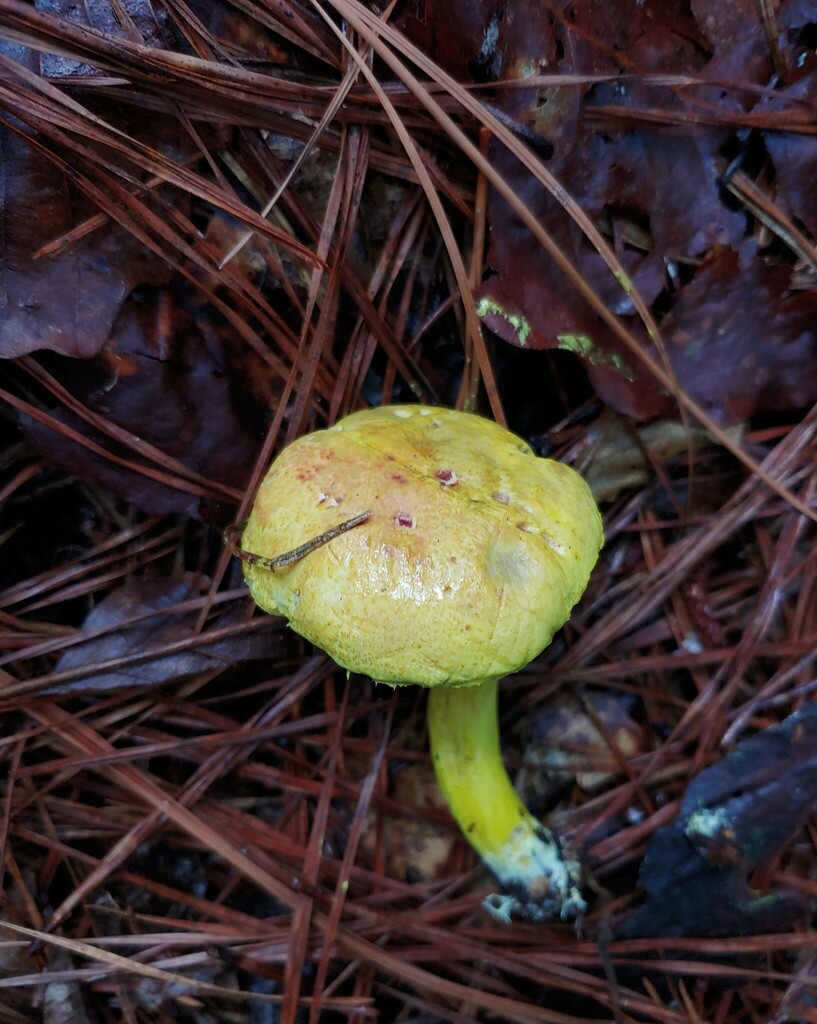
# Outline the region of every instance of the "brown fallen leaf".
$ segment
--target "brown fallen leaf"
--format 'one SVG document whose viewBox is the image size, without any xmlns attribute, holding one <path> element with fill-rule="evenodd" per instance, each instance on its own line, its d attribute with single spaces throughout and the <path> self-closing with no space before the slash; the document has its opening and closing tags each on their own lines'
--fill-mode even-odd
<svg viewBox="0 0 817 1024">
<path fill-rule="evenodd" d="M 604 235 L 630 280 L 624 287 L 558 201 L 502 145 L 494 144 L 491 160 L 607 307 L 619 316 L 654 360 L 660 358 L 636 312 L 632 294 L 636 289 L 665 335 L 667 356 L 680 386 L 722 424 L 733 424 L 756 412 L 797 408 L 817 398 L 817 340 L 814 291 L 799 292 L 794 258 L 757 247 L 746 212 L 730 200 L 721 181 L 730 161 L 757 163 L 743 124 L 747 112 L 762 117 L 751 144 L 767 145 L 779 178 L 782 210 L 810 225 L 815 210 L 811 171 L 817 166 L 817 140 L 808 127 L 798 133 L 780 130 L 803 114 L 799 104 L 814 100 L 813 58 L 808 43 L 814 5 L 786 2 L 775 6 L 785 58 L 796 73 L 772 98 L 760 99 L 773 71 L 769 42 L 758 5 L 744 0 L 662 4 L 659 17 L 652 5 L 576 0 L 568 6 L 524 2 L 503 6 L 459 2 L 423 7 L 423 15 L 406 16 L 405 27 L 455 75 L 481 83 L 514 79 L 520 86 L 490 94 L 490 101 L 545 162 L 546 167 Z M 493 192 L 489 201 L 491 273 L 477 291 L 478 312 L 486 326 L 504 340 L 522 348 L 559 348 L 576 354 L 597 394 L 615 410 L 645 421 L 672 409 L 670 396 L 594 312 L 503 199 Z M 667 75 L 735 82 L 737 86 L 681 86 L 648 78 Z M 547 76 L 575 76 L 574 82 L 548 84 Z M 767 187 L 773 207 L 776 182 Z"/>
<path fill-rule="evenodd" d="M 573 780 L 586 792 L 595 793 L 621 772 L 621 762 L 643 752 L 645 739 L 643 730 L 628 713 L 620 696 L 598 692 L 587 695 L 584 703 L 575 694 L 563 693 L 537 713 L 533 722 L 530 741 L 526 746 L 522 759 L 520 787 L 527 793 L 535 793 L 537 799 L 549 799 Z"/>
<path fill-rule="evenodd" d="M 61 171 L 30 143 L 0 124 L 0 222 L 4 225 L 0 237 L 0 358 L 9 359 L 41 349 L 83 358 L 98 353 L 108 337 L 124 300 L 137 284 L 163 284 L 171 278 L 171 268 L 154 258 L 133 236 L 109 221 L 58 255 L 35 259 L 36 250 L 65 234 L 98 211 L 69 185 Z"/>
<path fill-rule="evenodd" d="M 817 147 L 812 136 L 785 132 L 769 133 L 764 144 L 774 165 L 776 178 L 776 199 L 783 210 L 803 223 L 812 236 L 817 235 L 817 190 L 813 187 L 817 176 Z M 817 100 L 817 54 L 803 45 L 802 51 L 796 55 L 796 65 L 792 79 L 780 92 L 780 98 L 771 98 L 765 101 L 762 108 L 771 111 L 789 105 L 793 100 L 813 107 Z"/>
<path fill-rule="evenodd" d="M 246 617 L 243 604 L 217 615 L 200 640 L 195 628 L 199 610 L 175 611 L 176 607 L 202 594 L 206 582 L 186 577 L 181 579 L 131 579 L 99 603 L 86 617 L 71 646 L 59 657 L 54 674 L 71 676 L 39 692 L 47 694 L 96 693 L 134 687 L 155 686 L 199 672 L 228 668 L 239 662 L 273 657 L 280 647 L 275 625 L 271 622 L 259 631 L 242 633 L 238 628 L 232 636 L 231 627 L 239 627 Z M 208 642 L 206 634 L 226 629 L 227 635 Z"/>
<path fill-rule="evenodd" d="M 268 408 L 246 385 L 247 377 L 260 379 L 264 371 L 253 352 L 238 353 L 229 332 L 204 309 L 187 311 L 194 298 L 177 297 L 172 289 L 143 289 L 133 293 L 125 302 L 100 356 L 90 361 L 50 362 L 54 375 L 71 394 L 104 422 L 129 433 L 130 444 L 108 436 L 65 406 L 52 411 L 53 419 L 135 465 L 133 469 L 108 459 L 47 424 L 24 415 L 20 420 L 24 430 L 40 451 L 59 467 L 101 484 L 149 514 L 179 513 L 221 524 L 229 522 L 252 471 Z M 174 486 L 177 475 L 146 448 L 147 444 L 194 474 L 192 487 Z M 162 479 L 139 472 L 140 464 L 165 471 Z"/>
<path fill-rule="evenodd" d="M 588 453 L 590 460 L 583 474 L 598 502 L 611 501 L 624 489 L 641 487 L 655 477 L 654 464 L 665 465 L 678 456 L 685 455 L 689 449 L 698 450 L 713 441 L 707 432 L 699 429 L 690 428 L 675 420 L 661 420 L 637 427 L 610 413 L 589 426 L 582 439 L 582 449 Z M 735 440 L 739 439 L 741 428 L 737 427 L 730 430 Z"/>
<path fill-rule="evenodd" d="M 672 365 L 682 386 L 723 424 L 739 423 L 759 412 L 780 411 L 808 405 L 817 395 L 817 291 L 792 291 L 790 267 L 766 264 L 750 240 L 737 249 L 717 250 L 700 265 L 690 283 L 679 291 L 663 329 Z"/>
</svg>

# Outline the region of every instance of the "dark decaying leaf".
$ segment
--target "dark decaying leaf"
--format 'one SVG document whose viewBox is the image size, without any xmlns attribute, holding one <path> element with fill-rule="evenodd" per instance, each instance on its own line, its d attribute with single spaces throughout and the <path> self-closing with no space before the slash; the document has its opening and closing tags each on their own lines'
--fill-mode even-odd
<svg viewBox="0 0 817 1024">
<path fill-rule="evenodd" d="M 757 255 L 753 242 L 747 242 L 738 252 L 731 249 L 717 251 L 700 266 L 691 282 L 681 290 L 665 325 L 665 338 L 674 370 L 686 389 L 725 422 L 739 422 L 760 411 L 781 410 L 808 405 L 817 395 L 817 291 L 791 292 L 789 268 L 768 265 Z"/>
<path fill-rule="evenodd" d="M 804 33 L 817 17 L 817 4 L 792 1 L 778 5 L 777 16 L 795 75 L 773 100 L 736 88 L 669 87 L 622 75 L 674 74 L 767 87 L 773 67 L 759 5 L 748 1 L 657 5 L 577 0 L 569 4 L 449 4 L 442 23 L 470 26 L 446 35 L 438 17 L 408 18 L 405 26 L 455 74 L 481 82 L 543 74 L 611 75 L 612 81 L 501 90 L 490 98 L 546 160 L 548 168 L 607 237 L 635 287 L 669 334 L 669 358 L 681 387 L 723 422 L 735 422 L 757 411 L 799 407 L 817 397 L 817 347 L 812 294 L 791 296 L 793 261 L 775 264 L 748 240 L 751 226 L 746 212 L 727 200 L 720 177 L 750 139 L 729 122 L 751 110 L 764 111 L 773 130 L 776 111 L 796 109 L 794 101 L 814 101 L 815 76 Z M 580 356 L 596 392 L 615 409 L 644 420 L 669 410 L 670 400 L 592 311 L 503 200 L 493 194 L 489 204 L 491 270 L 477 295 L 484 324 L 506 341 L 524 348 L 564 348 Z M 655 358 L 632 301 L 589 242 L 556 202 L 503 147 L 495 145 L 492 160 L 609 308 L 621 316 Z M 776 171 L 781 209 L 814 231 L 817 142 L 813 135 L 770 130 L 762 136 Z M 643 111 L 659 114 L 654 124 L 638 120 Z M 749 323 L 753 366 L 746 365 Z M 793 382 L 792 363 L 800 362 L 800 378 Z M 733 377 L 736 359 L 745 361 Z"/>
<path fill-rule="evenodd" d="M 75 676 L 42 692 L 47 694 L 98 693 L 128 688 L 159 685 L 195 673 L 228 668 L 242 661 L 270 658 L 280 652 L 274 624 L 248 633 L 240 632 L 202 643 L 195 627 L 199 611 L 173 612 L 174 607 L 199 596 L 204 591 L 190 576 L 180 579 L 132 579 L 104 599 L 85 618 L 79 634 L 90 637 L 65 650 L 54 671 Z M 215 617 L 207 627 L 206 633 L 240 626 L 246 617 L 244 606 L 233 606 L 230 610 Z M 96 666 L 123 658 L 123 664 L 99 672 Z M 172 653 L 162 653 L 170 645 L 177 646 Z"/>
<path fill-rule="evenodd" d="M 57 165 L 26 136 L 0 125 L 0 358 L 12 358 L 40 349 L 83 358 L 97 353 L 107 338 L 124 298 L 139 284 L 161 285 L 170 279 L 171 269 L 153 256 L 135 237 L 109 220 L 87 236 L 75 240 L 58 254 L 35 259 L 36 252 L 98 213 L 98 209 L 71 184 Z M 11 58 L 28 70 L 52 78 L 95 74 L 94 69 L 55 54 L 41 53 L 8 43 L 0 43 L 0 54 Z M 47 8 L 56 14 L 120 37 L 128 34 L 108 4 L 58 0 Z M 146 44 L 167 45 L 151 5 L 143 0 L 126 0 L 122 7 L 133 30 Z M 156 130 L 166 119 L 151 123 L 151 144 L 159 143 Z"/>
<path fill-rule="evenodd" d="M 813 235 L 817 235 L 817 189 L 813 186 L 817 178 L 817 147 L 813 136 L 782 132 L 768 134 L 766 146 L 775 168 L 778 204 L 792 217 L 800 220 Z M 772 99 L 762 108 L 772 111 L 794 100 L 801 101 L 813 109 L 817 99 L 817 54 L 804 53 L 798 63 L 794 79 L 786 89 L 781 90 L 782 99 Z"/>
<path fill-rule="evenodd" d="M 227 330 L 220 329 L 202 309 L 191 314 L 177 302 L 170 289 L 141 289 L 126 301 L 101 356 L 92 361 L 61 363 L 54 371 L 77 399 L 104 419 L 161 450 L 215 485 L 212 489 L 173 487 L 174 475 L 169 472 L 166 483 L 106 459 L 46 425 L 24 416 L 21 423 L 31 440 L 53 463 L 104 485 L 149 514 L 179 513 L 221 523 L 229 521 L 237 498 L 247 484 L 262 433 L 264 406 L 250 390 L 249 379 L 259 380 L 262 372 L 250 351 L 238 359 Z M 53 416 L 109 450 L 138 463 L 162 468 L 139 452 L 105 436 L 68 409 L 60 407 Z"/>
<path fill-rule="evenodd" d="M 120 0 L 115 4 L 100 0 L 38 0 L 36 7 L 54 14 L 76 24 L 86 25 L 113 38 L 137 38 L 145 45 L 164 48 L 173 45 L 174 34 L 162 11 L 148 0 Z M 40 55 L 42 72 L 54 78 L 78 74 L 99 74 L 98 70 L 91 66 L 73 61 L 60 55 L 46 52 Z"/>
<path fill-rule="evenodd" d="M 624 919 L 619 928 L 621 936 L 672 935 L 741 935 L 788 930 L 808 913 L 809 901 L 803 894 L 786 889 L 763 896 L 754 893 L 746 881 L 750 871 L 773 855 L 809 818 L 817 800 L 817 705 L 810 704 L 781 723 L 742 741 L 733 752 L 699 774 L 687 788 L 677 819 L 657 832 L 649 843 L 638 881 L 648 897 L 643 905 Z"/>
<path fill-rule="evenodd" d="M 159 285 L 170 279 L 170 268 L 150 256 L 147 250 L 123 229 L 109 222 L 57 255 L 34 259 L 35 252 L 98 212 L 71 187 L 58 167 L 23 138 L 0 125 L 0 310 L 0 358 L 14 358 L 42 348 L 70 356 L 86 357 L 98 353 L 107 339 L 123 301 L 135 286 L 144 283 Z"/>
</svg>

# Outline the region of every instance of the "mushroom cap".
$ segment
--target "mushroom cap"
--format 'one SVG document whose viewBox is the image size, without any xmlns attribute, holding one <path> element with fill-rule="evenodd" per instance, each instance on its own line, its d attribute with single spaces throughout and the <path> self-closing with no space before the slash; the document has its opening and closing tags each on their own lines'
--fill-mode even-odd
<svg viewBox="0 0 817 1024">
<path fill-rule="evenodd" d="M 371 510 L 370 518 L 296 562 L 275 571 L 245 563 L 245 577 L 256 603 L 268 612 L 286 617 L 292 628 L 332 656 L 340 666 L 391 684 L 470 685 L 518 671 L 547 646 L 584 590 L 603 540 L 599 511 L 588 486 L 576 472 L 562 463 L 537 457 L 526 442 L 488 419 L 442 408 L 412 405 L 381 407 L 352 414 L 332 427 L 302 437 L 283 450 L 272 464 L 258 492 L 241 544 L 246 550 L 269 557 L 288 551 L 359 513 Z"/>
</svg>

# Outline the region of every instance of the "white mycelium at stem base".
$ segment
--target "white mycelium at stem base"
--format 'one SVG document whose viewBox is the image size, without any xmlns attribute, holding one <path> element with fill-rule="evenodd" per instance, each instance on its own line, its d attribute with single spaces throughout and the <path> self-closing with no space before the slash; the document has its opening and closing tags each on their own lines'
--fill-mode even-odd
<svg viewBox="0 0 817 1024">
<path fill-rule="evenodd" d="M 581 871 L 579 864 L 570 858 L 554 836 L 529 813 L 513 788 L 501 759 L 497 710 L 497 680 L 488 680 L 468 688 L 437 687 L 429 694 L 428 723 L 432 758 L 439 785 L 465 836 L 503 886 L 504 894 L 494 894 L 485 905 L 495 916 L 508 920 L 515 913 L 533 920 L 581 916 L 586 908 L 580 892 Z"/>
<path fill-rule="evenodd" d="M 269 557 L 288 551 L 367 509 L 369 519 L 303 558 L 274 572 L 259 565 L 245 565 L 245 575 L 256 603 L 269 612 L 287 617 L 292 628 L 329 653 L 340 666 L 394 685 L 417 684 L 435 688 L 428 703 L 432 750 L 439 783 L 465 834 L 514 899 L 499 906 L 533 913 L 578 913 L 583 906 L 577 887 L 578 868 L 563 857 L 557 843 L 526 811 L 513 790 L 499 756 L 495 692 L 497 679 L 520 669 L 545 648 L 585 588 L 602 542 L 601 520 L 588 486 L 571 468 L 536 456 L 524 441 L 487 419 L 435 407 L 397 406 L 357 412 L 331 428 L 300 438 L 276 458 L 258 493 L 242 542 L 244 550 Z"/>
</svg>

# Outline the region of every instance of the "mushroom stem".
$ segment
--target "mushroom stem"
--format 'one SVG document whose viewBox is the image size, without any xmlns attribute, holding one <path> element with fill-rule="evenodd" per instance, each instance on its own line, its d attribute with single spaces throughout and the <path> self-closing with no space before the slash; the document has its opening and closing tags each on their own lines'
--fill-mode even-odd
<svg viewBox="0 0 817 1024">
<path fill-rule="evenodd" d="M 515 791 L 502 761 L 499 738 L 497 699 L 498 680 L 492 678 L 477 685 L 452 688 L 441 685 L 430 690 L 428 704 L 428 724 L 432 759 L 440 788 L 463 833 L 506 892 L 492 895 L 485 901 L 486 908 L 502 920 L 510 920 L 511 915 L 520 915 L 532 920 L 546 920 L 559 913 L 562 918 L 580 917 L 586 908 L 580 892 L 581 868 L 566 852 L 557 838 L 530 814 Z"/>
</svg>

